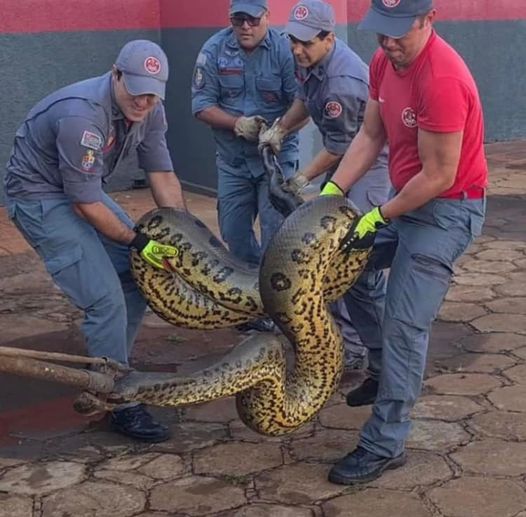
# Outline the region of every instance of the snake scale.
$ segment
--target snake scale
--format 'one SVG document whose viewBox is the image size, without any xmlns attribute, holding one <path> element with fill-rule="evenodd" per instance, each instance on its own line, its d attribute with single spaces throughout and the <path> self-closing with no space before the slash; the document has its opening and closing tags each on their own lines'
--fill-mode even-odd
<svg viewBox="0 0 526 517">
<path fill-rule="evenodd" d="M 153 239 L 176 246 L 180 252 L 171 262 L 173 273 L 152 268 L 136 254 L 132 254 L 132 270 L 137 283 L 155 313 L 173 324 L 190 328 L 217 329 L 252 320 L 268 314 L 280 329 L 283 335 L 259 334 L 248 337 L 214 365 L 183 378 L 164 373 L 144 373 L 133 371 L 119 381 L 109 399 L 113 403 L 132 400 L 160 406 L 183 406 L 235 395 L 239 417 L 249 428 L 266 435 L 279 435 L 290 432 L 314 417 L 337 388 L 343 367 L 343 347 L 340 333 L 327 307 L 327 303 L 340 297 L 356 279 L 367 261 L 370 250 L 353 250 L 349 253 L 340 252 L 340 243 L 358 216 L 356 210 L 345 198 L 324 196 L 303 204 L 287 217 L 267 248 L 259 270 L 236 260 L 199 220 L 187 213 L 170 209 L 156 209 L 143 216 L 138 223 L 139 229 Z M 287 364 L 284 339 L 291 343 L 294 351 L 293 364 Z"/>
</svg>

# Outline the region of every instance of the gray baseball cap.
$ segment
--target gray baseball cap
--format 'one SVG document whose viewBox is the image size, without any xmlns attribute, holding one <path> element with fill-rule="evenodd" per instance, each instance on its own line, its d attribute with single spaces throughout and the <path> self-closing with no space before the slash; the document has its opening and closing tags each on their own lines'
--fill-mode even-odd
<svg viewBox="0 0 526 517">
<path fill-rule="evenodd" d="M 132 95 L 137 95 L 154 94 L 165 100 L 165 88 L 169 73 L 168 60 L 166 55 L 159 45 L 149 40 L 134 40 L 127 43 L 121 50 L 115 63 L 116 68 L 122 72 L 125 86 L 128 91 Z"/>
<path fill-rule="evenodd" d="M 372 0 L 372 5 L 359 25 L 359 29 L 373 32 L 394 38 L 400 38 L 409 32 L 417 16 L 427 13 L 433 8 L 433 0 Z"/>
<path fill-rule="evenodd" d="M 229 13 L 231 15 L 238 12 L 247 14 L 253 17 L 260 17 L 266 9 L 268 10 L 268 0 L 231 0 L 230 9 Z"/>
<path fill-rule="evenodd" d="M 335 16 L 333 7 L 329 4 L 320 0 L 303 0 L 298 3 L 292 8 L 285 31 L 289 34 L 301 41 L 309 41 L 316 37 L 322 31 L 334 32 L 335 28 Z"/>
</svg>

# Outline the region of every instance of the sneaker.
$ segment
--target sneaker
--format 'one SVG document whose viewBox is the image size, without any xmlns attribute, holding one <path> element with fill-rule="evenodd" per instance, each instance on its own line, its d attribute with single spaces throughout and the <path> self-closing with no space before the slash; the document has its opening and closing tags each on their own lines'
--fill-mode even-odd
<svg viewBox="0 0 526 517">
<path fill-rule="evenodd" d="M 263 332 L 271 332 L 274 330 L 275 326 L 274 322 L 269 318 L 260 319 L 252 321 L 241 324 L 236 326 L 236 329 L 242 332 L 248 332 L 252 331 Z"/>
<path fill-rule="evenodd" d="M 110 422 L 111 426 L 114 431 L 129 437 L 151 443 L 156 443 L 165 441 L 170 438 L 170 433 L 168 427 L 154 420 L 151 415 L 142 404 L 115 410 L 111 413 Z"/>
<path fill-rule="evenodd" d="M 401 467 L 406 463 L 407 459 L 405 452 L 402 452 L 399 456 L 392 458 L 377 455 L 366 450 L 361 447 L 358 447 L 333 466 L 330 471 L 328 478 L 330 482 L 338 484 L 350 485 L 369 482 L 380 477 L 384 471 Z"/>
<path fill-rule="evenodd" d="M 369 377 L 358 387 L 348 393 L 346 399 L 347 404 L 352 407 L 355 407 L 373 404 L 375 402 L 378 391 L 378 387 L 379 385 L 378 381 L 373 379 Z"/>
</svg>

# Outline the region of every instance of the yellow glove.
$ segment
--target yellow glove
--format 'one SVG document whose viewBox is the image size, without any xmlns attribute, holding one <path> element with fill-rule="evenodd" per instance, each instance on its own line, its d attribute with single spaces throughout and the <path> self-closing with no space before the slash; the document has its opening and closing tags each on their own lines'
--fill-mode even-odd
<svg viewBox="0 0 526 517">
<path fill-rule="evenodd" d="M 234 132 L 236 136 L 243 138 L 248 141 L 257 142 L 259 134 L 261 127 L 265 122 L 264 118 L 260 116 L 252 116 L 248 117 L 242 116 L 236 119 L 234 126 Z"/>
<path fill-rule="evenodd" d="M 344 196 L 344 191 L 334 182 L 329 180 L 325 185 L 321 191 L 320 194 L 322 196 Z"/>
<path fill-rule="evenodd" d="M 280 119 L 281 118 L 277 118 L 273 123 L 270 128 L 262 132 L 259 136 L 259 143 L 258 148 L 261 152 L 262 146 L 269 145 L 276 156 L 281 150 L 283 140 L 287 133 L 288 132 L 279 125 Z"/>
<path fill-rule="evenodd" d="M 390 220 L 384 218 L 379 207 L 375 207 L 375 208 L 363 215 L 344 238 L 341 245 L 342 250 L 347 251 L 351 249 L 365 249 L 370 247 L 373 245 L 376 234 L 379 229 L 386 226 L 390 223 Z"/>
<path fill-rule="evenodd" d="M 149 239 L 144 233 L 137 233 L 136 236 L 130 244 L 129 247 L 137 250 L 142 258 L 151 265 L 159 269 L 163 269 L 168 271 L 172 271 L 172 269 L 166 260 L 177 256 L 179 252 L 176 247 L 169 245 L 162 244 L 154 240 Z"/>
</svg>

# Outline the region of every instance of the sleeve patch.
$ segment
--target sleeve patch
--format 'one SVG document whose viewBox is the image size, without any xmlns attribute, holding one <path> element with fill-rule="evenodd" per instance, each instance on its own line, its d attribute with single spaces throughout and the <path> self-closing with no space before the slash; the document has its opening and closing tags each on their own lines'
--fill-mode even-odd
<svg viewBox="0 0 526 517">
<path fill-rule="evenodd" d="M 204 66 L 206 64 L 207 60 L 207 56 L 202 51 L 198 56 L 196 60 L 196 65 Z"/>
<path fill-rule="evenodd" d="M 338 118 L 341 114 L 343 110 L 342 106 L 339 102 L 335 101 L 329 101 L 325 106 L 324 110 L 327 117 L 333 119 Z"/>
<path fill-rule="evenodd" d="M 103 144 L 102 138 L 98 134 L 88 131 L 84 131 L 81 140 L 80 144 L 84 147 L 95 150 L 98 150 L 102 148 Z"/>
<path fill-rule="evenodd" d="M 203 88 L 205 85 L 205 75 L 202 67 L 200 66 L 196 66 L 194 73 L 193 80 L 193 84 L 194 88 L 198 90 Z"/>
<path fill-rule="evenodd" d="M 88 150 L 83 157 L 82 160 L 81 166 L 84 171 L 89 172 L 90 172 L 94 165 L 96 160 L 94 151 L 92 150 Z"/>
</svg>

